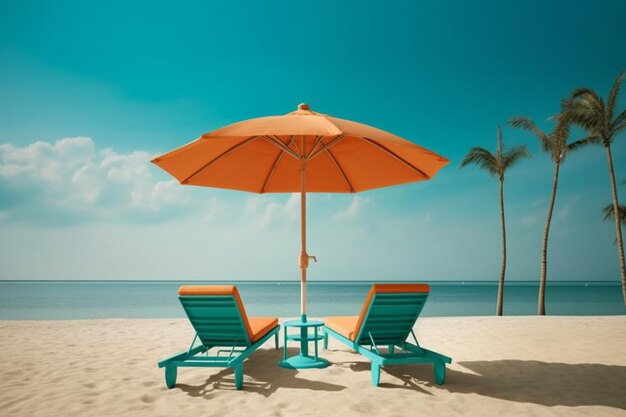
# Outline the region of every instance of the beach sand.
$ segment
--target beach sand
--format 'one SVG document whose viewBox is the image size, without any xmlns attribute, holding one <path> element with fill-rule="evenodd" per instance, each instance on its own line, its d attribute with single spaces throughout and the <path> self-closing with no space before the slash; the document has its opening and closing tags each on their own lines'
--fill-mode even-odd
<svg viewBox="0 0 626 417">
<path fill-rule="evenodd" d="M 277 367 L 283 351 L 275 351 L 271 339 L 245 363 L 244 390 L 235 390 L 232 370 L 213 368 L 179 368 L 177 386 L 170 391 L 165 387 L 163 370 L 156 367 L 157 361 L 187 348 L 193 336 L 191 325 L 183 319 L 130 319 L 55 321 L 0 321 L 0 416 L 346 416 L 359 415 L 398 416 L 517 416 L 611 416 L 626 416 L 626 316 L 607 317 L 501 317 L 420 318 L 415 329 L 421 345 L 452 357 L 445 386 L 435 385 L 431 365 L 385 367 L 378 389 L 371 385 L 368 361 L 332 339 L 328 350 L 320 353 L 333 363 L 329 368 L 297 371 Z"/>
</svg>

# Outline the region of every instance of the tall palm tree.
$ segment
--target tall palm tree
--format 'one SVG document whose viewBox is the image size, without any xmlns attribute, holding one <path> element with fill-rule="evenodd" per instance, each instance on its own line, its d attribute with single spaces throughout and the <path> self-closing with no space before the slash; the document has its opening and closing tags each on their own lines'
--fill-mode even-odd
<svg viewBox="0 0 626 417">
<path fill-rule="evenodd" d="M 524 145 L 514 147 L 507 151 L 503 143 L 502 133 L 500 127 L 497 128 L 497 146 L 495 155 L 483 148 L 475 147 L 470 150 L 461 163 L 460 168 L 473 164 L 493 175 L 498 177 L 499 181 L 499 190 L 502 236 L 502 264 L 498 290 L 496 314 L 502 317 L 503 307 L 503 291 L 506 267 L 506 235 L 503 187 L 505 172 L 522 158 L 529 158 L 530 154 Z"/>
<path fill-rule="evenodd" d="M 573 91 L 570 98 L 563 101 L 564 112 L 560 116 L 584 128 L 589 135 L 588 141 L 595 144 L 602 144 L 605 148 L 607 156 L 613 203 L 613 213 L 620 213 L 611 149 L 611 145 L 620 132 L 626 129 L 626 109 L 616 115 L 617 102 L 622 82 L 626 76 L 626 72 L 620 72 L 611 89 L 606 103 L 596 92 L 587 88 L 580 88 Z M 614 216 L 623 296 L 626 306 L 626 269 L 620 220 L 620 216 Z"/>
<path fill-rule="evenodd" d="M 547 152 L 554 163 L 554 173 L 552 190 L 542 244 L 540 281 L 538 301 L 538 315 L 545 315 L 545 292 L 547 277 L 547 254 L 548 238 L 553 211 L 557 188 L 560 166 L 563 162 L 569 153 L 588 143 L 585 139 L 579 140 L 572 143 L 568 143 L 569 133 L 570 133 L 569 124 L 565 119 L 559 119 L 553 131 L 549 134 L 544 133 L 530 118 L 520 117 L 514 117 L 509 122 L 511 126 L 521 128 L 529 131 L 537 137 L 541 145 L 542 151 Z"/>
</svg>

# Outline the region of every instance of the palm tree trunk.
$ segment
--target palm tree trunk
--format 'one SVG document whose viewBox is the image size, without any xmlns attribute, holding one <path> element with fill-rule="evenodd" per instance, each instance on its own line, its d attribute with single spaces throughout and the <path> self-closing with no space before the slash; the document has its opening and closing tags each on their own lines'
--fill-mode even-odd
<svg viewBox="0 0 626 417">
<path fill-rule="evenodd" d="M 620 262 L 620 270 L 623 296 L 625 305 L 626 307 L 626 271 L 624 255 L 623 244 L 621 229 L 621 223 L 618 198 L 617 193 L 611 152 L 610 147 L 605 145 L 608 161 L 611 184 L 611 189 L 613 201 L 614 216 L 616 227 L 616 237 L 618 249 L 618 253 Z"/>
<path fill-rule="evenodd" d="M 497 315 L 502 317 L 503 311 L 503 295 L 505 275 L 506 265 L 506 238 L 505 217 L 503 195 L 503 185 L 504 179 L 501 177 L 499 186 L 500 204 L 501 217 L 502 235 L 502 264 L 500 277 L 498 290 L 497 303 Z"/>
<path fill-rule="evenodd" d="M 557 187 L 559 171 L 559 162 L 555 162 L 555 166 L 552 193 L 545 227 L 543 239 L 542 249 L 541 266 L 540 281 L 538 303 L 538 315 L 545 315 L 545 292 L 547 277 L 547 249 L 549 232 L 553 211 Z"/>
</svg>

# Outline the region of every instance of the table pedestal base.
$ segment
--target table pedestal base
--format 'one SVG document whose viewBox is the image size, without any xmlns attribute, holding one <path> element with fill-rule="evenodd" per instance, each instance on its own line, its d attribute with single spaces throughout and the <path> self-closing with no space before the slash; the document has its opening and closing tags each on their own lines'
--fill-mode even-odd
<svg viewBox="0 0 626 417">
<path fill-rule="evenodd" d="M 312 357 L 300 355 L 296 355 L 288 358 L 279 362 L 279 366 L 284 368 L 293 369 L 320 368 L 325 368 L 330 364 L 327 360 L 320 358 L 316 359 Z"/>
</svg>

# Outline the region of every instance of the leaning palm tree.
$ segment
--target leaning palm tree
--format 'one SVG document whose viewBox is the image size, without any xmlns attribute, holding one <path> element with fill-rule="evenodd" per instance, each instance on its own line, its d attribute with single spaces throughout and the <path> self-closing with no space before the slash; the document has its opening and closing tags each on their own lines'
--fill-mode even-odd
<svg viewBox="0 0 626 417">
<path fill-rule="evenodd" d="M 514 117 L 509 122 L 511 126 L 525 129 L 531 132 L 539 139 L 542 151 L 547 152 L 554 163 L 554 173 L 552 190 L 542 244 L 540 281 L 538 301 L 538 315 L 545 315 L 545 292 L 547 277 L 547 250 L 549 233 L 557 188 L 560 166 L 563 162 L 568 154 L 578 148 L 588 143 L 585 139 L 579 140 L 572 143 L 568 143 L 569 133 L 569 123 L 564 119 L 558 119 L 557 125 L 551 133 L 547 134 L 537 127 L 535 123 L 529 118 L 521 117 Z"/>
<path fill-rule="evenodd" d="M 505 171 L 524 157 L 530 157 L 530 154 L 524 145 L 515 147 L 507 151 L 503 143 L 502 133 L 500 127 L 498 127 L 497 134 L 497 147 L 495 155 L 483 148 L 475 147 L 470 150 L 461 163 L 460 168 L 473 164 L 485 170 L 492 175 L 498 177 L 499 181 L 500 212 L 501 216 L 502 238 L 502 263 L 498 291 L 496 313 L 498 316 L 502 316 L 503 310 L 503 294 L 506 266 L 506 235 L 503 186 Z"/>
<path fill-rule="evenodd" d="M 589 142 L 596 144 L 601 144 L 606 148 L 613 203 L 613 213 L 620 213 L 611 149 L 611 145 L 620 132 L 626 129 L 626 109 L 616 115 L 617 102 L 622 82 L 626 76 L 626 72 L 621 72 L 613 84 L 606 103 L 599 95 L 589 88 L 580 88 L 573 91 L 571 97 L 563 101 L 564 110 L 561 117 L 567 119 L 572 123 L 579 125 L 589 133 Z M 626 306 L 626 269 L 620 221 L 620 216 L 614 216 L 622 287 L 623 298 Z"/>
</svg>

